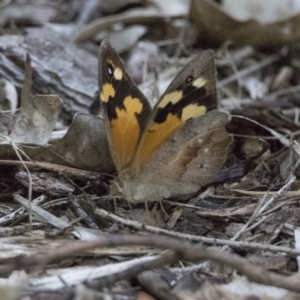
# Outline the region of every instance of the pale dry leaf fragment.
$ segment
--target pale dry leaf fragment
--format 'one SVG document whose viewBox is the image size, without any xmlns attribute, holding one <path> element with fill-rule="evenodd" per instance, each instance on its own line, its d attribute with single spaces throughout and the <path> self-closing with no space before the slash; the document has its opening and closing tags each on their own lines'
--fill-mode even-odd
<svg viewBox="0 0 300 300">
<path fill-rule="evenodd" d="M 18 103 L 18 98 L 17 91 L 15 87 L 10 81 L 4 79 L 0 79 L 0 108 L 1 110 L 6 112 L 9 110 L 11 114 L 15 113 Z"/>
<path fill-rule="evenodd" d="M 152 0 L 148 2 L 150 3 L 160 12 L 173 17 L 178 17 L 187 16 L 190 3 L 190 1 L 188 0 L 172 0 L 171 5 L 169 1 L 153 0 Z"/>
<path fill-rule="evenodd" d="M 222 290 L 233 293 L 236 297 L 241 296 L 248 297 L 252 296 L 261 297 L 270 297 L 270 299 L 281 299 L 289 293 L 289 291 L 282 288 L 275 287 L 252 282 L 247 279 L 246 277 L 242 276 L 236 276 L 231 282 L 227 284 L 221 285 L 219 286 L 223 289 Z"/>
<path fill-rule="evenodd" d="M 20 111 L 14 123 L 10 134 L 10 138 L 16 143 L 23 143 L 46 144 L 49 140 L 54 127 L 57 120 L 62 107 L 61 101 L 58 96 L 52 95 L 37 95 L 30 100 Z"/>
<path fill-rule="evenodd" d="M 300 0 L 291 0 L 287 1 L 277 0 L 238 0 L 240 1 L 232 0 L 224 0 L 222 4 L 223 8 L 229 15 L 238 20 L 242 21 L 246 21 L 252 19 L 264 24 L 282 21 L 300 13 Z"/>
<path fill-rule="evenodd" d="M 76 300 L 93 300 L 97 299 L 97 294 L 96 290 L 91 289 L 86 286 L 87 285 L 81 284 L 79 284 L 75 286 L 74 297 L 73 299 Z"/>
<path fill-rule="evenodd" d="M 234 299 L 237 300 L 245 300 L 244 298 L 229 291 L 224 290 L 221 285 L 213 284 L 212 284 L 207 281 L 200 286 L 200 288 L 193 292 L 192 291 L 184 290 L 178 292 L 179 299 L 188 300 L 193 300 L 197 299 L 206 300 L 217 300 L 215 299 L 230 300 Z"/>
<path fill-rule="evenodd" d="M 132 25 L 117 31 L 109 31 L 107 36 L 106 37 L 111 43 L 112 46 L 118 53 L 130 50 L 147 31 L 147 27 L 146 26 L 138 25 Z"/>
<path fill-rule="evenodd" d="M 5 134 L 9 133 L 8 132 L 8 128 L 11 122 L 12 117 L 14 114 L 17 108 L 18 102 L 18 97 L 17 92 L 15 86 L 9 81 L 1 78 L 0 83 L 0 133 Z"/>
<path fill-rule="evenodd" d="M 266 84 L 258 79 L 254 77 L 249 77 L 242 80 L 242 84 L 245 89 L 247 90 L 250 95 L 251 99 L 255 100 L 262 99 L 268 92 L 268 88 Z"/>
<path fill-rule="evenodd" d="M 295 248 L 298 250 L 300 250 L 300 231 L 298 228 L 294 230 Z M 297 260 L 298 270 L 300 269 L 300 256 L 297 256 Z"/>
<path fill-rule="evenodd" d="M 213 284 L 207 281 L 202 284 L 199 289 L 194 292 L 192 292 L 185 290 L 180 291 L 176 294 L 182 299 L 187 299 L 216 300 L 214 299 L 231 300 L 233 299 L 238 300 L 256 299 L 281 300 L 294 300 L 299 299 L 299 294 L 280 288 L 249 282 L 245 277 L 241 276 L 236 276 L 230 283 L 226 284 Z"/>
<path fill-rule="evenodd" d="M 11 300 L 20 299 L 19 297 L 26 288 L 28 286 L 29 280 L 27 274 L 23 271 L 16 271 L 11 274 L 9 278 L 1 278 L 0 281 L 0 290 L 1 300 Z"/>
</svg>

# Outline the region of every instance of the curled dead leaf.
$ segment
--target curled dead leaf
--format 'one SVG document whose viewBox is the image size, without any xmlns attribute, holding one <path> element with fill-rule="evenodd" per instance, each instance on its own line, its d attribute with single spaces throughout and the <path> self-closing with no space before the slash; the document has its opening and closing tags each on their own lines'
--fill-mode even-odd
<svg viewBox="0 0 300 300">
<path fill-rule="evenodd" d="M 18 145 L 18 148 L 22 150 L 29 158 L 37 162 L 44 162 L 73 167 L 84 170 L 107 172 L 110 172 L 114 170 L 113 163 L 109 151 L 106 136 L 104 130 L 103 119 L 88 114 L 78 113 L 75 117 L 67 133 L 61 140 L 49 145 Z M 14 148 L 9 144 L 0 145 L 0 158 L 3 159 L 18 159 L 17 158 Z"/>
<path fill-rule="evenodd" d="M 197 27 L 201 35 L 201 39 L 207 39 L 211 42 L 219 44 L 229 40 L 237 46 L 246 45 L 251 45 L 256 48 L 276 48 L 289 43 L 299 40 L 300 36 L 300 14 L 292 15 L 288 18 L 270 23 L 265 23 L 255 20 L 251 15 L 249 19 L 243 20 L 237 19 L 224 10 L 224 7 L 216 2 L 211 0 L 192 0 L 190 9 L 189 18 Z M 272 1 L 272 7 L 274 4 Z"/>
</svg>

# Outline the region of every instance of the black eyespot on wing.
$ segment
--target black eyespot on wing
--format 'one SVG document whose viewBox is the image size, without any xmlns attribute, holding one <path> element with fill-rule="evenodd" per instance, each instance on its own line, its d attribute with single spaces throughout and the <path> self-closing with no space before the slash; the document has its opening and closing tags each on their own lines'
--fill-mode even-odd
<svg viewBox="0 0 300 300">
<path fill-rule="evenodd" d="M 107 73 L 109 77 L 112 77 L 113 73 L 113 67 L 111 63 L 108 63 L 107 66 Z"/>
<path fill-rule="evenodd" d="M 185 81 L 187 85 L 188 84 L 191 83 L 193 81 L 194 77 L 191 75 L 192 76 L 188 76 Z"/>
</svg>

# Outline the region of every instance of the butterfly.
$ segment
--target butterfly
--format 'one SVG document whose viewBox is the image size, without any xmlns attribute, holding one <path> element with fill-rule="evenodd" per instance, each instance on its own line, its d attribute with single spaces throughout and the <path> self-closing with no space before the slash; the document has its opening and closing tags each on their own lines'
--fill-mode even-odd
<svg viewBox="0 0 300 300">
<path fill-rule="evenodd" d="M 232 139 L 225 129 L 230 120 L 229 113 L 217 110 L 218 106 L 218 98 L 216 84 L 216 71 L 213 51 L 209 50 L 201 53 L 189 62 L 175 78 L 153 108 L 126 71 L 119 56 L 107 40 L 101 42 L 99 58 L 99 95 L 110 152 L 119 175 L 111 183 L 111 194 L 122 196 L 130 202 L 154 201 L 172 198 L 184 199 L 195 193 L 212 180 L 227 158 L 227 151 Z"/>
</svg>

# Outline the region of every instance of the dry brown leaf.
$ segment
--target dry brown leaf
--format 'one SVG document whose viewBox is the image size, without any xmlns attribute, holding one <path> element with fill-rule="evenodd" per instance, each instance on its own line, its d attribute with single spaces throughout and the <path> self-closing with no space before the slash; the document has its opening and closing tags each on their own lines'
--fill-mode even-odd
<svg viewBox="0 0 300 300">
<path fill-rule="evenodd" d="M 66 135 L 60 140 L 50 145 L 18 145 L 27 155 L 31 159 L 37 162 L 44 162 L 73 167 L 80 169 L 93 171 L 110 172 L 114 170 L 114 166 L 109 151 L 103 121 L 101 118 L 79 112 L 75 117 Z M 16 159 L 16 155 L 11 145 L 4 144 L 0 146 L 0 159 Z"/>
<path fill-rule="evenodd" d="M 82 113 L 76 114 L 72 123 L 67 133 L 64 138 L 47 147 L 49 152 L 51 152 L 52 156 L 61 159 L 65 163 L 74 167 L 81 169 L 96 171 L 107 172 L 114 170 L 113 162 L 112 162 L 108 146 L 103 120 L 101 118 Z M 48 156 L 44 156 L 45 162 Z"/>
<path fill-rule="evenodd" d="M 252 19 L 249 19 L 245 21 L 238 20 L 234 18 L 225 11 L 222 6 L 211 0 L 192 0 L 189 17 L 192 22 L 197 26 L 202 38 L 206 37 L 214 43 L 220 44 L 226 41 L 232 41 L 235 46 L 247 45 L 251 45 L 257 48 L 276 48 L 289 43 L 299 40 L 300 36 L 300 16 L 299 14 L 283 20 L 271 23 L 265 24 Z"/>
</svg>

